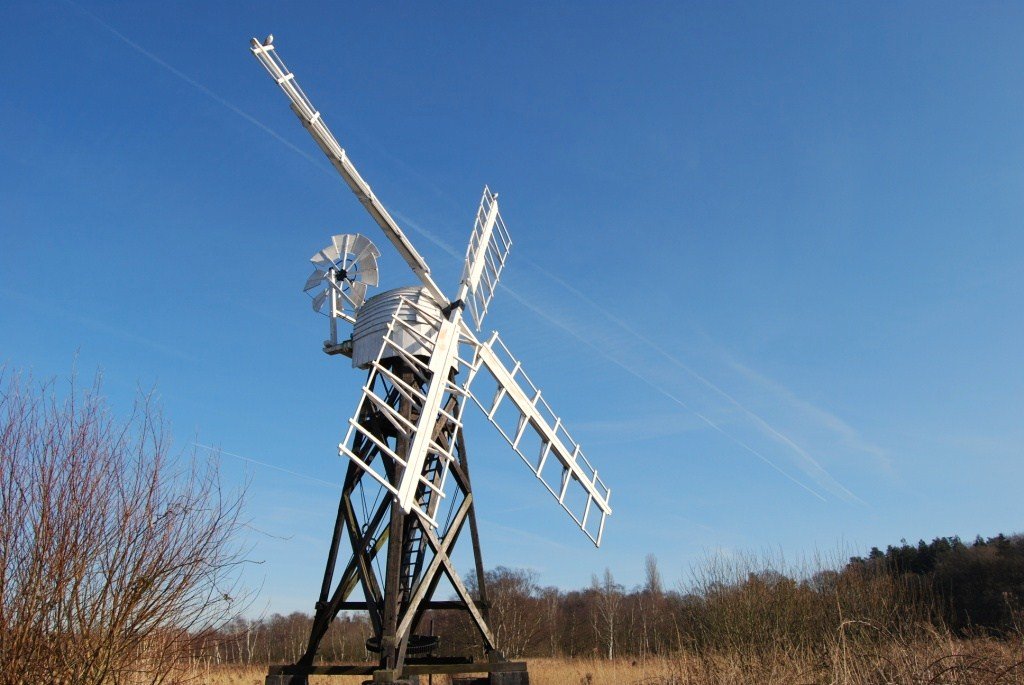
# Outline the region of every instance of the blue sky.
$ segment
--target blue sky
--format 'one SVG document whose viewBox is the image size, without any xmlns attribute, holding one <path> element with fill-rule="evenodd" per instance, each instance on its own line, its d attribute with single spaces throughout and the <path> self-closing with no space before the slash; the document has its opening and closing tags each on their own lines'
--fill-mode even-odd
<svg viewBox="0 0 1024 685">
<path fill-rule="evenodd" d="M 248 37 L 273 32 L 281 53 L 356 164 L 431 264 L 440 284 L 454 289 L 482 185 L 498 190 L 515 246 L 487 323 L 500 330 L 611 486 L 614 510 L 602 548 L 595 551 L 485 423 L 469 424 L 486 563 L 534 568 L 545 583 L 576 588 L 607 565 L 627 586 L 641 581 L 643 555 L 655 552 L 671 584 L 708 552 L 854 553 L 906 539 L 1018 531 L 1022 517 L 1024 222 L 1024 9 L 1020 4 L 642 4 L 385 6 L 97 3 L 6 3 L 0 131 L 0 361 L 43 377 L 102 371 L 114 407 L 127 408 L 137 388 L 157 388 L 179 445 L 220 445 L 226 479 L 249 483 L 253 570 L 261 611 L 313 608 L 343 469 L 336 449 L 363 375 L 318 350 L 327 328 L 301 292 L 310 256 L 335 232 L 364 232 L 382 248 L 382 287 L 407 284 L 411 275 L 305 133 L 248 49 Z"/>
</svg>

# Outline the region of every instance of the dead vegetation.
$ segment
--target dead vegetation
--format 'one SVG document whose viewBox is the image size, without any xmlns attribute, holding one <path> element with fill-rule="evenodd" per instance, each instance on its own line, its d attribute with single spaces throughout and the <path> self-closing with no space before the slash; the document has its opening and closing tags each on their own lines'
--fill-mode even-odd
<svg viewBox="0 0 1024 685">
<path fill-rule="evenodd" d="M 938 633 L 929 637 L 922 636 L 911 642 L 894 639 L 883 645 L 859 645 L 847 635 L 838 634 L 829 648 L 819 652 L 780 649 L 758 655 L 718 652 L 699 654 L 689 651 L 670 656 L 643 659 L 555 658 L 528 659 L 531 685 L 1001 685 L 1024 684 L 1024 646 L 1019 640 L 1005 641 L 988 638 L 959 639 Z M 196 680 L 211 685 L 262 685 L 265 669 L 231 667 L 199 672 Z M 310 680 L 315 685 L 351 685 L 362 682 L 362 678 L 320 678 Z M 435 675 L 433 683 L 446 685 L 451 681 Z M 853 625 L 844 627 L 844 632 L 854 629 Z"/>
<path fill-rule="evenodd" d="M 128 421 L 115 420 L 96 390 L 59 396 L 53 389 L 0 371 L 0 683 L 55 683 L 78 684 L 175 682 L 189 677 L 196 640 L 242 608 L 236 583 L 240 553 L 233 540 L 239 523 L 240 498 L 223 493 L 213 464 L 173 457 L 157 411 L 142 397 Z"/>
</svg>

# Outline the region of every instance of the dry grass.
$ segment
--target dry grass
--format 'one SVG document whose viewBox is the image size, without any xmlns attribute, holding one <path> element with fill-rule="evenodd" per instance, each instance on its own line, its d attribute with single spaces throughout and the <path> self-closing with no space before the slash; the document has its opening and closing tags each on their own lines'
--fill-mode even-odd
<svg viewBox="0 0 1024 685">
<path fill-rule="evenodd" d="M 919 685 L 1024 685 L 1024 645 L 1019 641 L 1001 641 L 984 638 L 963 640 L 936 633 L 930 638 L 907 643 L 898 640 L 867 650 L 858 649 L 850 639 L 841 636 L 829 649 L 814 654 L 779 650 L 756 656 L 732 653 L 687 653 L 660 658 L 607 660 L 590 658 L 562 659 L 541 658 L 528 660 L 531 685 Z M 261 669 L 226 669 L 206 674 L 199 681 L 210 685 L 262 685 L 265 671 Z M 312 678 L 313 685 L 347 685 L 363 682 L 359 677 L 333 678 Z M 434 684 L 448 683 L 447 679 L 435 676 Z"/>
<path fill-rule="evenodd" d="M 981 685 L 1024 685 L 1024 655 L 1021 644 L 982 639 L 907 645 L 894 644 L 872 653 L 795 654 L 781 651 L 757 657 L 733 654 L 681 654 L 673 657 L 643 660 L 541 659 L 530 661 L 531 685 L 800 685 L 886 685 L 890 684 Z"/>
</svg>

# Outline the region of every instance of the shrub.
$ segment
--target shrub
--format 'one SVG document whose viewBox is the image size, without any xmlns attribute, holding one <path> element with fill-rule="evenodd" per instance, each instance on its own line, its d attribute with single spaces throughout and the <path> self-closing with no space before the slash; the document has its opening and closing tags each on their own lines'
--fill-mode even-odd
<svg viewBox="0 0 1024 685">
<path fill-rule="evenodd" d="M 117 421 L 100 396 L 98 383 L 81 393 L 72 381 L 70 394 L 62 400 L 49 382 L 42 384 L 0 371 L 0 682 L 157 683 L 183 680 L 192 644 L 240 610 L 237 582 L 241 551 L 235 541 L 240 525 L 241 494 L 228 495 L 222 490 L 215 462 L 172 456 L 160 414 L 146 397 L 138 400 L 128 420 Z"/>
</svg>

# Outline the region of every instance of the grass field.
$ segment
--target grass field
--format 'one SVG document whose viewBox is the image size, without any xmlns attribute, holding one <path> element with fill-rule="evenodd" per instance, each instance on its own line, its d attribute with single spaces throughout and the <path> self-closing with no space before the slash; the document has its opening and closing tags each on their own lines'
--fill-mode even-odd
<svg viewBox="0 0 1024 685">
<path fill-rule="evenodd" d="M 979 685 L 1024 685 L 1024 643 L 1017 641 L 1000 641 L 982 638 L 963 640 L 936 635 L 933 640 L 893 644 L 865 653 L 838 644 L 831 652 L 797 654 L 781 651 L 758 654 L 704 654 L 686 653 L 667 657 L 619 660 L 546 658 L 528 659 L 531 685 L 886 685 L 890 684 Z M 197 681 L 211 685 L 262 685 L 265 669 L 222 668 L 200 675 Z M 316 685 L 352 685 L 364 681 L 362 677 L 321 677 L 311 680 Z M 433 684 L 446 685 L 451 681 L 441 676 L 434 676 Z"/>
</svg>

